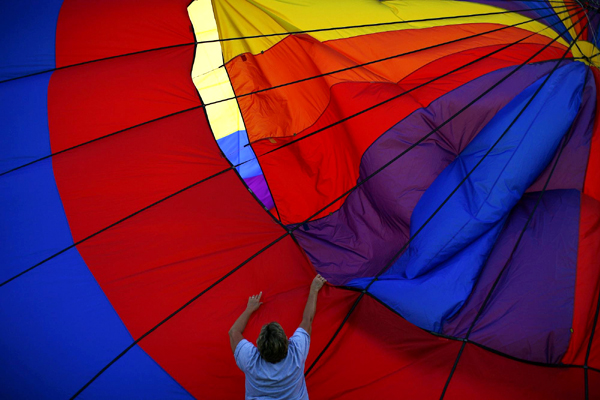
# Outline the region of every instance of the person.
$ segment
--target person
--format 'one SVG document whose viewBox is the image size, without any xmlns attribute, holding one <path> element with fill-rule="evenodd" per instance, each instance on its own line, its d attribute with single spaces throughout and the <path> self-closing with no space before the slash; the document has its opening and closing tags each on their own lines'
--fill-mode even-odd
<svg viewBox="0 0 600 400">
<path fill-rule="evenodd" d="M 251 316 L 261 305 L 262 292 L 249 298 L 246 309 L 235 322 L 229 331 L 230 342 L 236 363 L 245 374 L 245 399 L 297 399 L 308 400 L 308 395 L 304 375 L 304 366 L 308 354 L 313 320 L 315 315 L 318 293 L 326 281 L 321 275 L 317 275 L 312 281 L 301 323 L 289 340 L 280 324 L 273 322 L 263 325 L 255 346 L 243 337 L 243 332 Z"/>
</svg>

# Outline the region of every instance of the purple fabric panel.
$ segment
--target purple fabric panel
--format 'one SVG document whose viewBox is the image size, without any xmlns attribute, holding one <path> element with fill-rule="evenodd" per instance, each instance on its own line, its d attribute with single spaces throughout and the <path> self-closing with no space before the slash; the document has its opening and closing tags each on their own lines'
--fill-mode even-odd
<svg viewBox="0 0 600 400">
<path fill-rule="evenodd" d="M 268 209 L 272 209 L 274 206 L 273 200 L 270 194 L 264 175 L 260 175 L 248 178 L 244 178 L 245 183 L 265 206 Z"/>
<path fill-rule="evenodd" d="M 582 97 L 582 104 L 579 112 L 567 137 L 568 141 L 561 155 L 555 171 L 548 185 L 547 190 L 562 189 L 576 189 L 582 192 L 593 133 L 594 122 L 596 107 L 596 85 L 592 73 L 588 70 L 587 80 L 584 89 Z M 559 154 L 557 153 L 544 171 L 526 192 L 534 192 L 541 191 Z"/>
<path fill-rule="evenodd" d="M 485 309 L 478 320 L 470 336 L 470 340 L 522 359 L 547 363 L 558 363 L 566 351 L 569 343 L 573 313 L 579 228 L 580 192 L 576 190 L 552 190 L 545 193 L 510 263 L 502 275 Z M 464 337 L 495 280 L 506 263 L 540 193 L 531 193 L 524 196 L 512 212 L 489 258 L 474 290 L 460 312 L 443 326 L 443 333 L 451 336 Z"/>
<path fill-rule="evenodd" d="M 553 62 L 526 66 L 445 126 L 349 195 L 340 209 L 331 215 L 315 221 L 296 231 L 296 237 L 317 270 L 333 284 L 342 285 L 355 278 L 374 276 L 391 261 L 392 256 L 408 241 L 409 223 L 413 209 L 423 193 L 444 168 L 449 165 L 496 113 L 526 87 L 548 72 L 554 66 Z M 437 99 L 426 108 L 418 110 L 378 138 L 362 156 L 359 181 L 363 179 L 427 134 L 511 71 L 512 67 L 496 71 L 474 80 Z"/>
</svg>

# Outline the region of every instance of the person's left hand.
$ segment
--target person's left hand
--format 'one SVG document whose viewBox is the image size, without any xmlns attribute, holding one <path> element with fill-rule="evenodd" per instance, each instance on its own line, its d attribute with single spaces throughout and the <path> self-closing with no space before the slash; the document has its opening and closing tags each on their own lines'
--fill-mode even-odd
<svg viewBox="0 0 600 400">
<path fill-rule="evenodd" d="M 259 301 L 261 300 L 262 293 L 261 291 L 258 295 L 254 295 L 249 297 L 247 308 L 247 310 L 251 312 L 252 313 L 256 311 L 263 303 Z"/>
</svg>

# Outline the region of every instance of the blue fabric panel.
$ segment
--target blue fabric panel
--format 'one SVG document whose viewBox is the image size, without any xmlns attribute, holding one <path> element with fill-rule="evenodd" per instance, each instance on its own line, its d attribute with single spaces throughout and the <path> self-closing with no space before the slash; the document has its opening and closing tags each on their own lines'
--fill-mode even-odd
<svg viewBox="0 0 600 400">
<path fill-rule="evenodd" d="M 68 225 L 55 183 L 52 168 L 51 160 L 48 159 L 0 177 L 0 283 L 36 264 L 51 255 L 69 246 L 73 243 Z"/>
<path fill-rule="evenodd" d="M 4 80 L 50 69 L 55 68 L 55 39 L 58 16 L 63 0 L 38 0 L 36 1 L 2 1 L 0 8 L 0 61 L 0 80 Z"/>
<path fill-rule="evenodd" d="M 194 398 L 171 378 L 139 346 L 135 346 L 118 361 L 107 370 L 81 394 L 80 399 L 156 399 L 190 400 Z"/>
<path fill-rule="evenodd" d="M 238 171 L 242 178 L 249 178 L 263 174 L 259 164 L 255 157 L 255 155 L 251 146 L 246 146 L 248 143 L 248 137 L 245 130 L 241 130 L 217 140 L 217 142 L 222 151 L 230 162 L 234 165 L 238 164 L 247 160 L 253 160 L 237 168 Z"/>
<path fill-rule="evenodd" d="M 0 289 L 0 398 L 67 398 L 72 395 L 114 357 L 130 344 L 133 340 L 75 248 L 67 252 L 10 282 Z M 45 160 L 0 177 L 0 278 L 2 282 L 73 243 L 68 224 L 54 179 L 51 160 Z M 127 356 L 103 379 L 104 386 L 91 390 L 100 398 L 135 398 L 154 398 L 189 397 L 191 396 L 139 348 Z M 40 145 L 35 151 L 49 151 L 48 130 L 44 139 L 38 131 Z M 27 148 L 24 142 L 17 141 L 16 149 Z M 10 131 L 3 131 L 3 136 L 10 135 Z"/>
<path fill-rule="evenodd" d="M 512 259 L 504 271 L 490 299 L 471 332 L 470 339 L 476 342 L 510 355 L 526 360 L 556 364 L 562 359 L 569 345 L 573 315 L 577 266 L 581 196 L 580 190 L 547 190 L 539 203 Z M 496 279 L 508 261 L 510 254 L 538 200 L 540 192 L 526 193 L 512 211 L 489 257 L 473 291 L 460 311 L 444 323 L 443 334 L 464 338 Z"/>
<path fill-rule="evenodd" d="M 460 308 L 470 293 L 481 270 L 508 215 L 528 187 L 545 168 L 554 155 L 563 137 L 570 127 L 579 109 L 587 67 L 581 63 L 572 63 L 557 70 L 514 125 L 448 202 L 414 239 L 408 249 L 379 280 L 372 285 L 369 290 L 412 322 L 425 329 L 440 331 L 442 323 Z M 455 160 L 436 179 L 420 199 L 412 214 L 410 231 L 412 237 L 417 231 L 483 157 L 515 118 L 545 79 L 545 76 L 523 91 L 497 114 Z M 365 287 L 371 279 L 364 278 L 352 281 L 351 286 Z"/>
<path fill-rule="evenodd" d="M 0 173 L 47 155 L 50 154 L 50 147 L 48 131 L 47 100 L 47 91 L 51 73 L 47 73 L 0 84 L 0 121 L 2 125 L 2 134 L 0 138 Z"/>
<path fill-rule="evenodd" d="M 72 249 L 61 256 L 9 283 L 0 289 L 0 324 L 3 328 L 0 337 L 0 398 L 47 399 L 69 398 L 102 368 L 130 344 L 133 340 L 84 263 L 76 249 Z M 169 376 L 141 349 L 132 350 L 125 357 L 110 368 L 103 377 L 87 389 L 86 398 L 191 398 L 187 392 Z"/>
</svg>

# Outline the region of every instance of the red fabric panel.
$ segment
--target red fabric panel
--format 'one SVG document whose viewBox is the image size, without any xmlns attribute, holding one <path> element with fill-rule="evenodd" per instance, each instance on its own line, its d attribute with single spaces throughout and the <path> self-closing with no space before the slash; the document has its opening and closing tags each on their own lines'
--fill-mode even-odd
<svg viewBox="0 0 600 400">
<path fill-rule="evenodd" d="M 173 197 L 145 211 L 78 246 L 78 250 L 132 335 L 138 337 L 191 298 L 285 232 L 268 215 L 246 190 L 235 173 L 230 171 Z"/>
<path fill-rule="evenodd" d="M 194 41 L 193 31 L 187 12 L 188 0 L 130 0 L 108 1 L 64 0 L 58 19 L 56 37 L 56 66 L 59 67 L 102 58 L 183 43 L 190 43 Z"/>
<path fill-rule="evenodd" d="M 598 298 L 600 294 L 600 270 L 598 262 L 600 258 L 600 201 L 586 195 L 582 194 L 580 214 L 579 240 L 577 264 L 577 272 L 573 316 L 572 333 L 568 349 L 562 359 L 562 363 L 583 365 L 584 363 L 594 319 L 598 304 Z M 590 365 L 600 368 L 600 331 L 597 327 L 594 339 L 594 344 L 590 357 Z"/>
<path fill-rule="evenodd" d="M 203 108 L 154 122 L 61 154 L 54 157 L 53 163 L 56 180 L 74 240 L 78 241 L 111 224 L 169 195 L 205 178 L 228 168 L 229 164 L 222 158 L 207 123 Z"/>
<path fill-rule="evenodd" d="M 434 100 L 463 84 L 487 73 L 505 67 L 520 64 L 542 46 L 531 44 L 515 46 L 509 51 L 499 53 L 447 77 L 443 78 L 392 101 L 292 145 L 260 158 L 261 165 L 266 176 L 274 199 L 284 223 L 291 223 L 303 221 L 354 185 L 358 177 L 360 161 L 363 153 L 378 137 L 418 108 L 427 106 Z M 331 88 L 329 105 L 317 122 L 296 137 L 278 138 L 276 144 L 265 140 L 254 143 L 253 147 L 256 153 L 261 155 L 290 141 L 303 136 L 399 94 L 422 83 L 430 80 L 495 50 L 501 46 L 474 49 L 451 55 L 426 65 L 396 84 L 380 82 L 371 83 L 359 82 L 337 84 Z M 558 58 L 564 51 L 550 48 L 534 61 Z M 338 203 L 321 213 L 317 218 L 336 210 L 342 202 Z"/>
<path fill-rule="evenodd" d="M 200 101 L 190 76 L 191 65 L 193 61 L 194 49 L 190 47 L 164 50 L 93 63 L 54 72 L 51 78 L 48 91 L 48 116 L 52 151 L 56 152 L 72 146 L 176 112 L 200 105 Z"/>
<path fill-rule="evenodd" d="M 434 336 L 412 325 L 371 298 L 366 296 L 360 303 L 330 349 L 307 378 L 308 391 L 312 399 L 342 398 L 347 399 L 383 398 L 439 399 L 462 343 Z M 533 365 L 509 359 L 480 348 L 469 343 L 465 348 L 444 399 L 553 399 L 582 398 L 584 389 L 583 370 L 579 368 L 556 368 Z M 597 386 L 598 382 L 591 382 Z"/>
<path fill-rule="evenodd" d="M 579 368 L 558 368 L 533 365 L 509 359 L 495 354 L 471 344 L 467 343 L 444 398 L 446 400 L 484 399 L 491 400 L 519 399 L 528 400 L 545 400 L 584 399 L 584 383 L 583 370 Z"/>
<path fill-rule="evenodd" d="M 448 376 L 461 344 L 462 343 L 434 336 L 409 323 L 368 296 L 361 301 L 333 344 L 307 378 L 308 393 L 311 399 L 329 399 L 333 398 L 354 399 L 383 399 L 394 398 L 417 399 L 438 399 Z M 310 351 L 320 350 L 314 346 Z"/>
<path fill-rule="evenodd" d="M 584 186 L 584 193 L 600 201 L 600 113 L 596 112 L 593 134 L 590 153 Z M 597 88 L 600 88 L 600 71 L 596 68 L 590 68 L 594 75 L 595 82 Z M 597 104 L 600 104 L 600 91 L 597 91 Z"/>
<path fill-rule="evenodd" d="M 596 113 L 591 146 L 581 203 L 577 277 L 575 292 L 575 301 L 573 317 L 573 332 L 568 349 L 563 358 L 562 362 L 583 365 L 584 363 L 600 291 L 600 271 L 598 267 L 598 260 L 600 260 L 600 123 L 600 114 Z M 589 365 L 600 369 L 600 326 L 597 326 L 594 336 L 593 345 L 590 355 Z M 591 68 L 597 86 L 600 87 L 600 72 L 595 68 Z M 600 104 L 600 93 L 597 93 L 597 103 Z"/>
<path fill-rule="evenodd" d="M 369 34 L 344 39 L 321 42 L 307 35 L 291 35 L 259 55 L 246 54 L 235 58 L 226 64 L 235 92 L 240 95 L 346 68 L 463 38 L 503 27 L 495 24 L 464 24 L 420 29 L 412 29 Z M 449 55 L 476 48 L 505 45 L 524 38 L 531 33 L 518 28 L 507 29 L 404 56 L 299 83 L 239 99 L 240 106 L 251 141 L 272 137 L 282 137 L 301 132 L 309 127 L 319 118 L 330 102 L 329 87 L 344 82 L 398 82 L 411 73 L 429 63 Z M 522 44 L 545 44 L 551 41 L 547 37 L 536 35 L 523 41 Z M 558 48 L 564 47 L 555 43 Z"/>
<path fill-rule="evenodd" d="M 247 304 L 248 296 L 263 291 L 263 304 L 249 322 L 243 336 L 254 343 L 263 324 L 273 321 L 281 323 L 287 335 L 291 336 L 300 323 L 310 284 L 314 273 L 298 247 L 289 237 L 243 267 L 145 339 L 140 344 L 163 368 L 198 399 L 235 399 L 244 397 L 244 375 L 236 366 L 229 342 L 228 331 Z M 316 316 L 314 321 L 308 364 L 312 361 L 332 335 L 356 297 L 357 293 L 326 287 L 319 296 Z M 316 393 L 310 398 L 320 398 Z M 342 382 L 331 382 L 338 385 Z"/>
<path fill-rule="evenodd" d="M 588 373 L 588 382 L 589 398 L 592 399 L 600 399 L 600 372 L 592 371 L 594 370 L 589 370 Z"/>
</svg>

